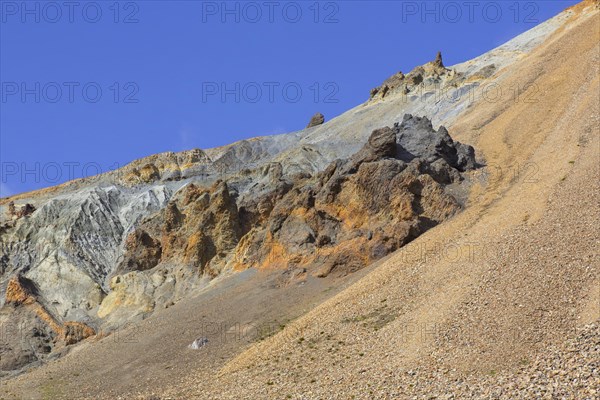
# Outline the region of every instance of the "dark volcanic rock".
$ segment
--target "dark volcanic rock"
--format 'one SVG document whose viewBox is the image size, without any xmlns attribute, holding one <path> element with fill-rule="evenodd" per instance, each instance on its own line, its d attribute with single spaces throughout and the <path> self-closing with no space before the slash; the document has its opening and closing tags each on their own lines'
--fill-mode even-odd
<svg viewBox="0 0 600 400">
<path fill-rule="evenodd" d="M 457 166 L 468 168 L 469 152 L 451 139 L 444 127 L 435 132 L 428 119 L 407 116 L 403 125 L 398 124 L 394 129 L 386 127 L 374 131 L 365 145 L 349 159 L 335 161 L 314 178 L 296 182 L 284 196 L 275 201 L 271 212 L 259 218 L 265 222 L 253 227 L 241 241 L 236 251 L 241 256 L 237 261 L 246 267 L 267 268 L 303 268 L 316 276 L 323 277 L 329 274 L 343 275 L 359 269 L 397 249 L 453 214 L 460 208 L 456 200 L 445 192 L 444 185 L 461 179 Z M 247 205 L 240 206 L 250 214 L 256 209 Z M 399 141 L 407 146 L 411 152 L 403 148 Z M 263 197 L 275 200 L 270 194 Z M 458 153 L 465 159 L 459 161 Z M 255 216 L 252 220 L 258 221 L 259 217 Z M 452 165 L 446 160 L 451 159 Z"/>
<path fill-rule="evenodd" d="M 397 124 L 394 128 L 397 136 L 398 150 L 398 158 L 407 162 L 417 158 L 423 159 L 429 163 L 433 163 L 439 159 L 443 159 L 453 168 L 463 171 L 474 168 L 475 164 L 475 157 L 473 147 L 456 142 L 451 138 L 446 128 L 442 126 L 436 131 L 433 127 L 431 121 L 425 117 L 416 117 L 406 114 L 401 124 Z"/>
<path fill-rule="evenodd" d="M 385 127 L 373 131 L 366 144 L 353 158 L 366 162 L 373 161 L 384 158 L 394 157 L 396 153 L 396 134 L 390 127 Z"/>
</svg>

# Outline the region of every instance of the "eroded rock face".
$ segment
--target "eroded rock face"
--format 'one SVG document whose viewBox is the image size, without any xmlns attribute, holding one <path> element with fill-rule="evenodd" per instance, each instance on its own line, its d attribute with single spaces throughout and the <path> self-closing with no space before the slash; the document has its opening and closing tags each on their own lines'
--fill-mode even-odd
<svg viewBox="0 0 600 400">
<path fill-rule="evenodd" d="M 323 171 L 315 175 L 284 177 L 280 166 L 269 167 L 271 188 L 254 197 L 237 198 L 237 193 L 220 180 L 207 190 L 190 184 L 174 195 L 165 209 L 144 221 L 127 239 L 138 242 L 127 246 L 121 270 L 131 270 L 130 265 L 144 266 L 156 263 L 157 251 L 149 252 L 146 248 L 162 249 L 160 264 L 186 265 L 214 277 L 227 268 L 305 268 L 316 276 L 325 276 L 334 271 L 344 274 L 363 267 L 395 250 L 455 213 L 460 207 L 457 201 L 444 191 L 444 185 L 461 180 L 460 172 L 474 167 L 473 148 L 453 141 L 444 127 L 434 130 L 429 119 L 407 115 L 401 124 L 374 130 L 362 149 L 347 159 L 334 161 Z"/>
<path fill-rule="evenodd" d="M 446 191 L 446 185 L 460 183 L 463 173 L 475 165 L 473 148 L 454 142 L 444 127 L 434 130 L 429 119 L 407 115 L 401 123 L 375 130 L 358 145 L 331 150 L 331 143 L 302 144 L 290 150 L 297 137 L 246 141 L 218 150 L 160 154 L 131 164 L 95 184 L 82 185 L 31 203 L 34 212 L 0 221 L 0 287 L 7 295 L 0 300 L 0 325 L 17 319 L 37 323 L 46 334 L 40 337 L 28 336 L 27 340 L 42 349 L 55 349 L 92 335 L 98 327 L 105 331 L 169 306 L 226 271 L 254 268 L 279 270 L 296 280 L 349 274 L 381 258 L 457 212 L 461 205 Z M 11 366 L 19 366 L 45 358 L 41 350 L 22 357 L 12 351 L 23 346 L 10 342 Z M 291 158 L 277 156 L 285 149 Z M 16 211 L 14 204 L 5 215 Z M 22 278 L 9 281 L 16 274 Z"/>
<path fill-rule="evenodd" d="M 215 276 L 220 271 L 215 258 L 222 259 L 235 247 L 243 235 L 239 212 L 234 198 L 225 182 L 219 181 L 207 189 L 202 189 L 193 184 L 186 186 L 171 199 L 166 208 L 142 222 L 129 237 L 123 260 L 116 271 L 144 270 L 153 267 L 159 263 L 184 264 L 196 266 L 200 273 L 207 272 Z"/>
<path fill-rule="evenodd" d="M 162 253 L 162 247 L 160 241 L 151 237 L 147 232 L 142 229 L 137 229 L 129 234 L 125 243 L 125 258 L 116 270 L 119 272 L 138 271 L 142 271 L 150 269 L 156 266 L 160 261 Z"/>
<path fill-rule="evenodd" d="M 34 282 L 21 275 L 16 275 L 8 281 L 5 297 L 5 306 L 0 309 L 0 326 L 2 330 L 0 337 L 0 377 L 4 372 L 14 370 L 43 359 L 54 350 L 69 346 L 96 334 L 95 330 L 83 322 L 71 321 L 63 321 L 52 314 L 38 298 L 39 292 Z"/>
<path fill-rule="evenodd" d="M 430 175 L 431 164 L 418 156 L 403 160 L 406 151 L 398 141 L 397 132 L 411 128 L 401 125 L 394 129 L 386 128 L 375 130 L 363 148 L 349 159 L 335 161 L 324 171 L 311 178 L 294 182 L 283 196 L 270 193 L 263 196 L 275 204 L 265 223 L 254 227 L 237 250 L 237 262 L 247 267 L 266 268 L 306 268 L 316 276 L 325 276 L 334 271 L 343 274 L 359 269 L 388 254 L 455 213 L 460 207 L 454 198 L 444 192 L 442 171 L 446 173 L 446 184 L 461 177 L 450 163 L 439 164 L 437 174 Z M 444 162 L 443 152 L 429 154 L 424 147 L 419 156 L 427 155 L 430 160 Z M 444 130 L 436 132 L 431 129 L 433 134 L 443 138 Z M 248 210 L 255 210 L 252 204 L 242 206 Z M 449 142 L 453 149 L 458 145 Z"/>
</svg>

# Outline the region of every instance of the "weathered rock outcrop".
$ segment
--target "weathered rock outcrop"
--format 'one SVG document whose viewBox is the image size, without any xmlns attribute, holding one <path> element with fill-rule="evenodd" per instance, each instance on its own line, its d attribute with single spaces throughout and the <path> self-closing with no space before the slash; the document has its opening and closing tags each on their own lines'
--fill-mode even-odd
<svg viewBox="0 0 600 400">
<path fill-rule="evenodd" d="M 397 125 L 373 130 L 362 146 L 328 149 L 329 143 L 299 146 L 291 153 L 295 163 L 277 155 L 297 140 L 293 135 L 277 141 L 250 140 L 216 151 L 193 151 L 152 156 L 110 174 L 99 184 L 28 202 L 26 218 L 11 217 L 0 223 L 0 289 L 6 290 L 4 314 L 36 322 L 49 332 L 51 350 L 57 343 L 70 344 L 94 334 L 93 326 L 109 331 L 131 319 L 140 319 L 157 309 L 167 307 L 225 271 L 253 268 L 281 270 L 298 280 L 312 276 L 345 275 L 383 257 L 461 209 L 458 201 L 444 189 L 446 185 L 461 182 L 461 173 L 475 166 L 473 148 L 454 142 L 444 127 L 434 130 L 429 119 L 407 116 Z M 8 213 L 16 213 L 16 207 L 8 205 Z M 44 359 L 41 352 L 31 358 Z"/>
<path fill-rule="evenodd" d="M 118 272 L 138 271 L 142 271 L 150 269 L 157 265 L 160 261 L 162 253 L 162 247 L 160 241 L 151 237 L 149 234 L 142 229 L 137 229 L 128 235 L 125 244 L 125 258 L 121 263 L 117 270 Z"/>
<path fill-rule="evenodd" d="M 6 290 L 5 299 L 6 297 L 6 304 L 20 305 L 21 304 L 33 304 L 36 300 L 37 289 L 35 287 L 34 283 L 21 275 L 18 275 L 9 280 Z"/>
<path fill-rule="evenodd" d="M 166 208 L 142 222 L 128 238 L 124 255 L 117 272 L 136 270 L 143 271 L 148 265 L 167 264 L 185 265 L 212 276 L 227 268 L 306 268 L 318 276 L 325 276 L 334 270 L 345 273 L 361 268 L 393 251 L 456 212 L 460 207 L 457 201 L 444 191 L 444 185 L 460 180 L 460 172 L 474 167 L 474 149 L 453 141 L 443 126 L 436 132 L 428 119 L 407 115 L 401 124 L 375 130 L 361 150 L 345 160 L 335 160 L 323 171 L 314 175 L 307 174 L 284 177 L 279 164 L 269 166 L 270 190 L 257 191 L 257 196 L 242 198 L 224 182 L 218 181 L 206 190 L 191 183 L 174 195 Z"/>
<path fill-rule="evenodd" d="M 8 204 L 7 211 L 9 217 L 20 218 L 27 216 L 31 214 L 35 211 L 35 207 L 31 204 L 27 203 L 17 207 L 12 201 Z"/>
<path fill-rule="evenodd" d="M 414 117 L 411 115 L 405 115 L 402 123 L 395 126 L 397 133 L 397 140 L 400 147 L 400 151 L 399 158 L 406 160 L 411 160 L 416 158 L 420 158 L 429 163 L 434 163 L 437 161 L 442 160 L 452 167 L 460 171 L 464 171 L 475 167 L 475 156 L 473 147 L 454 142 L 445 127 L 441 126 L 437 131 L 433 129 L 431 121 L 426 118 Z"/>
<path fill-rule="evenodd" d="M 221 259 L 236 246 L 242 236 L 242 226 L 238 209 L 234 198 L 225 182 L 219 181 L 207 189 L 190 184 L 174 195 L 165 208 L 142 222 L 129 236 L 123 259 L 118 265 L 117 272 L 132 271 L 142 271 L 153 267 L 160 262 L 175 264 L 187 264 L 197 266 L 200 273 L 206 271 L 213 275 L 219 274 L 216 259 Z"/>
<path fill-rule="evenodd" d="M 447 68 L 444 66 L 441 52 L 437 52 L 435 60 L 424 65 L 415 67 L 410 73 L 406 74 L 399 72 L 395 74 L 383 82 L 382 85 L 372 89 L 370 93 L 370 100 L 383 99 L 390 94 L 395 93 L 399 93 L 406 95 L 428 90 L 441 90 L 443 85 L 457 85 L 457 83 L 464 81 L 465 77 L 463 74 Z"/>
<path fill-rule="evenodd" d="M 445 69 L 442 58 L 442 56 L 441 52 L 438 52 L 434 61 L 433 60 L 433 65 L 437 68 L 443 68 Z"/>
<path fill-rule="evenodd" d="M 220 148 L 156 154 L 133 162 L 117 170 L 31 193 L 0 200 L 0 309 L 12 318 L 38 321 L 44 314 L 53 337 L 61 337 L 62 327 L 68 320 L 108 331 L 132 319 L 140 319 L 159 308 L 167 307 L 193 291 L 206 287 L 211 279 L 226 271 L 259 268 L 280 269 L 295 279 L 348 273 L 377 260 L 456 212 L 465 193 L 458 184 L 464 172 L 476 166 L 472 147 L 453 142 L 443 126 L 436 131 L 427 118 L 408 117 L 394 126 L 406 111 L 434 116 L 437 124 L 467 108 L 447 99 L 438 100 L 427 91 L 440 83 L 457 92 L 477 87 L 471 80 L 503 68 L 501 60 L 494 58 L 494 68 L 479 63 L 453 70 L 444 67 L 441 57 L 406 74 L 397 73 L 377 89 L 374 100 L 336 118 L 319 129 L 313 127 L 324 122 L 324 117 L 317 113 L 309 125 L 314 129 L 244 140 Z M 35 284 L 35 302 L 28 306 L 6 303 L 8 298 L 18 298 L 14 285 L 9 289 L 14 295 L 6 296 L 10 279 L 17 274 Z M 406 95 L 405 104 L 387 100 L 399 90 Z"/>
<path fill-rule="evenodd" d="M 238 264 L 260 268 L 306 268 L 318 276 L 325 276 L 334 270 L 344 274 L 360 268 L 388 254 L 454 213 L 460 208 L 456 200 L 444 192 L 443 184 L 461 178 L 455 168 L 460 164 L 455 161 L 445 162 L 443 152 L 428 154 L 428 146 L 440 140 L 446 129 L 435 132 L 431 127 L 431 143 L 427 142 L 418 156 L 405 157 L 407 152 L 399 142 L 396 132 L 412 129 L 403 124 L 394 128 L 384 128 L 375 130 L 363 148 L 349 159 L 335 161 L 324 171 L 312 177 L 294 181 L 283 195 L 267 194 L 255 202 L 270 201 L 274 206 L 263 226 L 254 227 L 241 248 L 237 248 Z M 441 171 L 430 176 L 431 163 L 440 160 L 439 168 L 449 177 L 445 182 L 439 179 Z M 244 209 L 251 214 L 255 204 L 244 205 Z M 447 144 L 456 151 L 457 145 L 450 140 Z M 406 121 L 411 121 L 413 117 L 407 116 Z M 414 129 L 415 134 L 424 133 Z M 428 161 L 420 157 L 427 156 Z"/>
<path fill-rule="evenodd" d="M 0 337 L 0 376 L 3 371 L 11 371 L 44 359 L 52 351 L 81 341 L 96 334 L 95 330 L 83 322 L 71 321 L 63 322 L 49 311 L 39 298 L 39 292 L 34 282 L 21 275 L 16 275 L 8 281 L 5 297 L 5 306 L 0 309 L 0 325 L 2 329 Z"/>
</svg>

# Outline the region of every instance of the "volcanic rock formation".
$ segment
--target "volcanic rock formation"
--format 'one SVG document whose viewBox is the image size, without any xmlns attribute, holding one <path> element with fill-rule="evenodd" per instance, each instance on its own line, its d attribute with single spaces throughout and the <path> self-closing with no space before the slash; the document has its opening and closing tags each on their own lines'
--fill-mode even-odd
<svg viewBox="0 0 600 400">
<path fill-rule="evenodd" d="M 6 293 L 10 278 L 19 275 L 33 282 L 38 293 L 36 300 L 56 321 L 55 337 L 67 321 L 76 321 L 107 332 L 129 321 L 139 320 L 186 297 L 191 291 L 205 288 L 212 279 L 226 272 L 251 268 L 279 270 L 296 281 L 309 277 L 343 276 L 376 261 L 459 211 L 467 190 L 462 174 L 476 166 L 473 148 L 453 141 L 444 127 L 435 130 L 430 119 L 404 115 L 392 104 L 371 102 L 328 123 L 319 112 L 311 119 L 309 130 L 245 140 L 221 148 L 157 154 L 133 162 L 120 169 L 0 202 L 0 294 Z M 426 92 L 432 85 L 462 82 L 468 74 L 446 69 L 439 54 L 436 60 L 405 74 L 400 73 L 384 82 L 375 97 L 382 99 L 402 88 L 408 90 L 415 108 L 432 101 Z M 457 103 L 435 101 L 435 116 L 456 114 Z M 388 110 L 372 118 L 361 118 L 365 106 L 380 106 Z M 30 320 L 26 311 L 7 303 L 6 314 Z M 0 308 L 7 300 L 0 296 Z M 477 70 L 469 75 L 478 79 Z"/>
<path fill-rule="evenodd" d="M 134 322 L 128 332 L 142 332 L 136 345 L 107 340 L 99 345 L 87 345 L 56 363 L 3 382 L 0 395 L 10 398 L 48 397 L 60 392 L 64 398 L 152 398 L 168 386 L 164 398 L 282 398 L 309 393 L 317 397 L 375 397 L 540 398 L 554 394 L 570 398 L 596 398 L 598 391 L 597 324 L 578 337 L 579 345 L 533 363 L 536 354 L 577 326 L 598 319 L 597 216 L 589 211 L 597 204 L 597 191 L 589 190 L 590 177 L 597 176 L 594 129 L 598 124 L 598 13 L 583 16 L 599 3 L 589 0 L 478 58 L 446 68 L 441 57 L 406 74 L 398 73 L 374 90 L 372 99 L 323 124 L 293 133 L 249 139 L 218 148 L 159 154 L 137 160 L 119 170 L 0 201 L 0 333 L 0 354 L 0 371 L 15 370 L 63 355 L 73 341 Z M 239 328 L 273 319 L 280 323 L 273 335 L 255 342 L 219 339 L 218 335 L 197 332 L 198 324 L 211 319 L 225 321 L 223 332 L 229 335 Z M 489 179 L 489 166 L 477 171 L 473 148 L 454 141 L 442 124 L 478 148 L 478 160 L 504 169 L 526 165 L 540 166 L 535 181 L 512 173 Z M 485 98 L 485 84 L 526 89 L 536 102 L 521 101 L 509 96 L 492 103 Z M 423 235 L 373 268 L 338 280 L 406 244 L 428 228 L 447 220 L 433 232 Z M 207 346 L 201 358 L 181 354 L 194 339 Z M 31 203 L 30 214 L 15 219 L 16 207 Z M 171 308 L 136 323 L 161 308 Z M 87 370 L 76 379 L 72 371 Z"/>
<path fill-rule="evenodd" d="M 255 184 L 255 196 L 243 196 L 226 182 L 219 180 L 207 188 L 190 183 L 175 193 L 160 211 L 143 219 L 127 237 L 123 254 L 119 259 L 111 284 L 112 292 L 99 309 L 102 316 L 107 316 L 124 303 L 146 311 L 159 304 L 176 300 L 155 293 L 171 293 L 160 288 L 171 281 L 163 279 L 166 272 L 174 265 L 193 275 L 215 277 L 227 269 L 267 268 L 287 270 L 302 269 L 322 278 L 333 272 L 344 274 L 357 270 L 388 254 L 455 213 L 461 207 L 456 199 L 444 191 L 444 186 L 461 181 L 461 172 L 473 168 L 475 164 L 473 148 L 453 141 L 444 126 L 435 131 L 428 119 L 407 115 L 401 124 L 375 130 L 362 148 L 349 158 L 334 160 L 321 173 L 283 176 L 281 164 L 269 164 L 262 173 L 270 177 L 266 184 Z M 136 273 L 153 269 L 153 278 L 145 283 L 130 283 L 122 287 L 121 282 L 130 280 L 137 282 L 141 279 Z M 140 289 L 144 295 L 140 303 Z"/>
<path fill-rule="evenodd" d="M 459 201 L 444 188 L 448 185 L 457 185 L 462 181 L 461 173 L 475 167 L 474 148 L 453 141 L 444 126 L 435 131 L 429 119 L 406 115 L 401 123 L 374 130 L 364 145 L 355 152 L 327 162 L 307 146 L 303 147 L 306 159 L 318 162 L 307 169 L 282 160 L 253 164 L 248 160 L 261 159 L 255 142 L 247 141 L 222 153 L 217 162 L 201 150 L 152 157 L 125 167 L 115 175 L 118 185 L 86 187 L 73 195 L 57 196 L 35 205 L 28 203 L 16 213 L 14 205 L 9 205 L 10 219 L 2 224 L 0 266 L 4 276 L 18 276 L 0 286 L 5 288 L 5 312 L 24 319 L 46 321 L 55 340 L 70 344 L 94 334 L 88 324 L 110 330 L 128 320 L 142 318 L 157 308 L 167 307 L 225 271 L 253 268 L 286 270 L 297 279 L 306 279 L 307 273 L 318 277 L 347 275 L 383 257 L 454 214 L 461 208 Z M 187 181 L 182 177 L 191 171 L 197 177 Z M 135 188 L 151 183 L 151 187 L 140 192 Z M 36 307 L 28 311 L 19 309 L 28 304 Z M 208 172 L 218 179 L 203 179 Z"/>
</svg>

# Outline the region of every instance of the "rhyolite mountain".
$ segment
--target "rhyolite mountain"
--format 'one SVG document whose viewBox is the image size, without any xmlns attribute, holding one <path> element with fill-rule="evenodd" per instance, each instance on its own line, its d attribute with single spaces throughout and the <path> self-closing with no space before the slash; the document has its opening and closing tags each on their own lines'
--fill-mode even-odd
<svg viewBox="0 0 600 400">
<path fill-rule="evenodd" d="M 468 62 L 446 68 L 439 53 L 434 60 L 405 74 L 400 71 L 372 90 L 367 102 L 329 121 L 317 112 L 303 131 L 244 140 L 220 148 L 163 153 L 137 160 L 119 170 L 0 200 L 0 324 L 7 333 L 16 326 L 32 326 L 16 335 L 2 335 L 0 370 L 14 371 L 52 356 L 56 350 L 101 332 L 109 332 L 127 322 L 138 321 L 201 290 L 210 290 L 210 281 L 250 268 L 281 270 L 284 285 L 302 282 L 307 277 L 345 276 L 379 260 L 459 212 L 465 206 L 472 172 L 477 166 L 474 147 L 452 140 L 453 131 L 445 129 L 481 98 L 481 87 L 501 71 L 544 40 L 565 18 L 559 16 L 494 50 Z"/>
<path fill-rule="evenodd" d="M 366 102 L 333 119 L 316 112 L 302 131 L 241 141 L 221 148 L 152 155 L 112 172 L 0 200 L 0 399 L 327 399 L 331 398 L 380 399 L 596 399 L 600 390 L 600 257 L 598 252 L 600 113 L 600 0 L 585 0 L 490 52 L 459 65 L 445 66 L 441 53 L 409 72 L 398 72 L 364 95 Z"/>
</svg>

